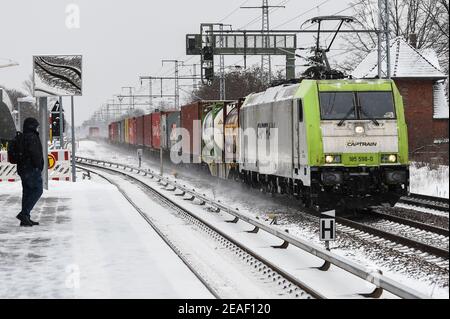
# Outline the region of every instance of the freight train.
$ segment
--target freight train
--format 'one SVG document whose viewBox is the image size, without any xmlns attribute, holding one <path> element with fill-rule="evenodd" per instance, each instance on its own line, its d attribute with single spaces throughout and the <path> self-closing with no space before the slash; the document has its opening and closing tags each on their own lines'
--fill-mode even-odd
<svg viewBox="0 0 450 319">
<path fill-rule="evenodd" d="M 394 82 L 390 80 L 343 80 L 303 80 L 298 83 L 272 87 L 263 92 L 252 94 L 238 101 L 200 101 L 181 107 L 181 111 L 157 112 L 139 117 L 126 119 L 109 124 L 109 139 L 111 143 L 126 144 L 150 150 L 162 150 L 174 158 L 181 158 L 178 162 L 207 167 L 212 175 L 221 178 L 239 180 L 269 193 L 287 194 L 298 198 L 305 207 L 312 207 L 318 210 L 357 208 L 382 205 L 394 205 L 400 197 L 409 194 L 409 165 L 407 131 L 402 98 Z"/>
</svg>

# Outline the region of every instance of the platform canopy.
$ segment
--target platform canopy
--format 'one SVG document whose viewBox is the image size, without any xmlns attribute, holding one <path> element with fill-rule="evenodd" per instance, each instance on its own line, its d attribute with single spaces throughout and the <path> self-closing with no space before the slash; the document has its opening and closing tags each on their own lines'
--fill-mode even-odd
<svg viewBox="0 0 450 319">
<path fill-rule="evenodd" d="M 14 121 L 10 111 L 8 107 L 4 102 L 0 101 L 0 140 L 10 140 L 14 138 L 16 133 L 16 129 Z"/>
</svg>

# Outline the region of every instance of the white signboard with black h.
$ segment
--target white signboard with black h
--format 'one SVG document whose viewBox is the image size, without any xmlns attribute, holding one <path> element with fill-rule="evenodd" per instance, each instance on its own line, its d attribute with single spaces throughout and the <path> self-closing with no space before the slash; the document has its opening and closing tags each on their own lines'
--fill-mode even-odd
<svg viewBox="0 0 450 319">
<path fill-rule="evenodd" d="M 329 211 L 321 213 L 320 224 L 320 240 L 325 242 L 326 244 L 327 249 L 329 249 L 329 241 L 335 241 L 336 239 L 336 222 L 335 217 L 336 215 L 334 209 L 333 211 Z"/>
</svg>

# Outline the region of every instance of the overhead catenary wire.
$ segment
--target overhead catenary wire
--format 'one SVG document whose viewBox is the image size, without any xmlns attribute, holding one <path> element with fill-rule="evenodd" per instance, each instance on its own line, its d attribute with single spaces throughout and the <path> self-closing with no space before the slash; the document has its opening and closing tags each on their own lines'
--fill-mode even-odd
<svg viewBox="0 0 450 319">
<path fill-rule="evenodd" d="M 298 19 L 313 11 L 331 1 L 332 0 L 326 0 L 324 1 L 318 5 L 292 18 L 291 18 L 287 21 L 274 27 L 274 29 L 277 29 L 288 24 L 293 21 Z"/>
<path fill-rule="evenodd" d="M 296 16 L 281 24 L 276 26 L 274 29 L 277 29 L 309 13 L 323 6 L 332 0 L 326 0 L 324 1 L 318 5 L 306 11 L 301 14 Z M 353 8 L 358 5 L 364 2 L 366 0 L 360 0 L 360 1 L 353 3 L 345 8 L 331 14 L 332 15 L 337 15 L 343 12 Z M 245 59 L 246 58 L 241 58 L 234 63 L 236 64 L 241 64 Z M 315 25 L 313 24 L 310 25 L 302 30 L 307 30 L 313 27 Z M 243 71 L 247 70 L 250 68 L 248 66 L 247 68 L 243 68 Z M 335 57 L 336 55 L 332 56 Z"/>
<path fill-rule="evenodd" d="M 271 8 L 269 9 L 269 13 L 272 13 L 280 9 L 279 5 L 280 6 L 283 6 L 290 2 L 292 0 L 284 0 L 277 4 L 275 8 Z M 250 21 L 250 22 L 239 28 L 237 29 L 240 30 L 241 30 L 262 20 L 262 16 L 257 16 L 257 17 Z"/>
<path fill-rule="evenodd" d="M 248 3 L 251 0 L 247 0 L 243 2 L 236 8 L 230 13 L 220 20 L 219 23 L 223 22 L 224 21 L 233 15 L 238 11 L 240 10 L 240 7 Z"/>
<path fill-rule="evenodd" d="M 295 20 L 300 18 L 315 10 L 316 10 L 330 2 L 332 0 L 325 0 L 310 9 L 299 14 L 280 24 L 272 29 L 277 29 L 286 25 L 290 23 Z M 219 21 L 222 22 L 235 14 L 239 11 L 240 7 L 248 3 L 251 0 L 245 0 L 241 4 L 226 15 Z M 161 67 L 156 74 L 159 76 L 162 74 L 162 76 L 173 75 L 174 73 L 174 67 L 164 72 L 164 67 Z M 335 15 L 341 13 L 354 7 L 364 2 L 366 0 L 362 0 L 352 4 L 345 8 L 332 14 Z M 259 16 L 248 23 L 239 29 L 241 29 L 257 22 L 263 18 Z M 292 0 L 283 0 L 277 5 L 282 5 L 286 4 Z M 186 63 L 193 60 L 196 56 L 192 56 L 183 61 Z M 237 65 L 241 64 L 244 59 L 245 58 L 241 58 L 233 64 Z M 280 8 L 272 8 L 269 12 L 274 12 Z M 176 60 L 183 58 L 185 55 L 180 55 Z M 169 87 L 166 84 L 163 88 L 163 91 Z M 248 67 L 247 68 L 243 68 L 240 70 L 245 71 L 249 69 Z M 310 25 L 305 30 L 309 29 L 314 25 Z M 144 90 L 142 84 L 139 90 Z M 340 55 L 344 53 L 338 54 Z M 337 55 L 333 55 L 333 57 Z"/>
</svg>

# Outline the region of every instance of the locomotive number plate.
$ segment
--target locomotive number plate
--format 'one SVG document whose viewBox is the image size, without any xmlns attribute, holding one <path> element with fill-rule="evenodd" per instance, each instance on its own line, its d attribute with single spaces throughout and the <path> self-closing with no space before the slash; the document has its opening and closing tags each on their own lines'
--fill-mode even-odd
<svg viewBox="0 0 450 319">
<path fill-rule="evenodd" d="M 377 157 L 374 155 L 349 155 L 348 158 L 348 162 L 351 164 L 375 164 L 379 161 L 377 161 Z"/>
</svg>

